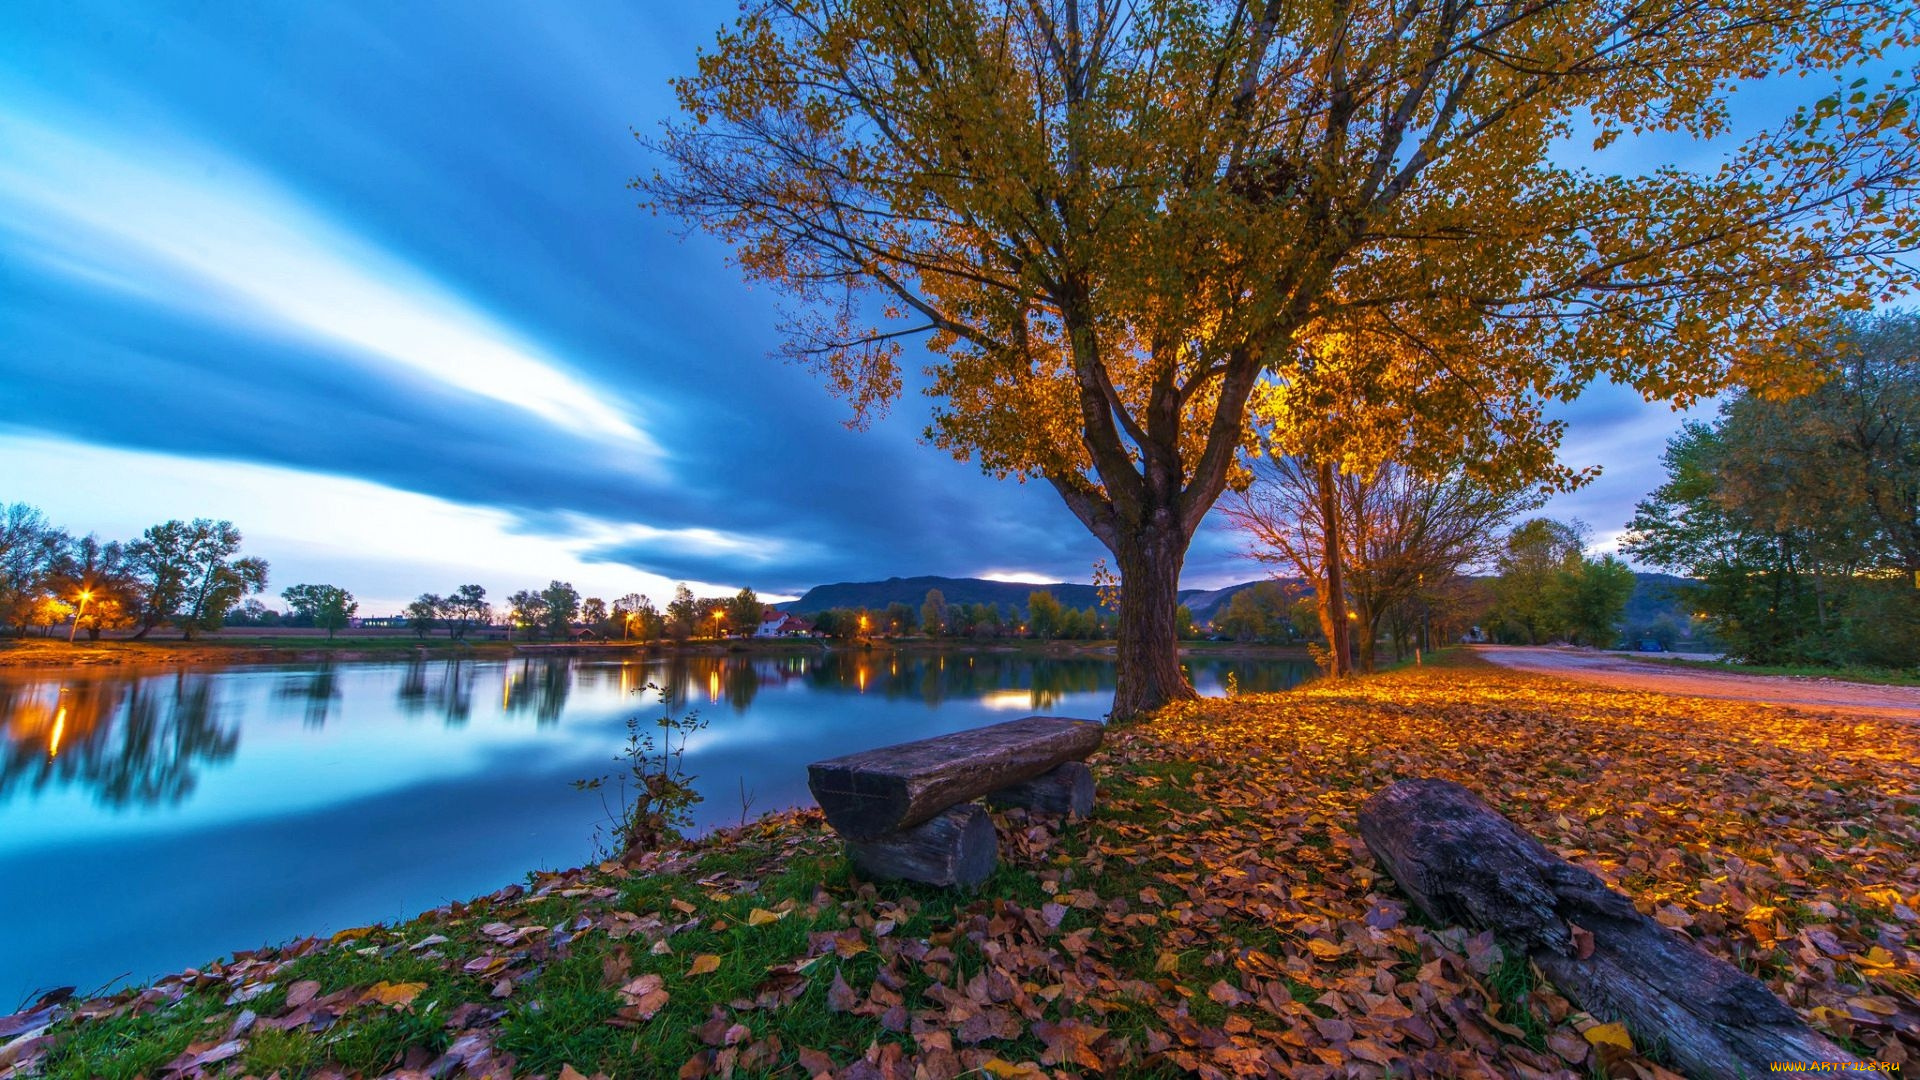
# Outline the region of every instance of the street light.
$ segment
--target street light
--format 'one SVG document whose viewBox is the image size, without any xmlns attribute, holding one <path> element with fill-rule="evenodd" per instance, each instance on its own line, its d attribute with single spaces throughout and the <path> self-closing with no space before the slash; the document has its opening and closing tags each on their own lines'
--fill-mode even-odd
<svg viewBox="0 0 1920 1080">
<path fill-rule="evenodd" d="M 721 625 L 725 617 L 725 612 L 716 609 L 713 614 L 716 640 L 723 638 Z"/>
<path fill-rule="evenodd" d="M 91 596 L 91 590 L 83 590 L 80 594 L 80 603 L 75 615 L 70 633 L 69 643 L 73 644 L 77 635 L 78 623 L 83 616 L 86 605 Z"/>
</svg>

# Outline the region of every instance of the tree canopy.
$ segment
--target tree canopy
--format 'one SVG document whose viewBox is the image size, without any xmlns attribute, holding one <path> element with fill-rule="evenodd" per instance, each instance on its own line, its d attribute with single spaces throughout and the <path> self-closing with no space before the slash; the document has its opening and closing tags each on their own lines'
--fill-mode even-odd
<svg viewBox="0 0 1920 1080">
<path fill-rule="evenodd" d="M 1920 315 L 1902 314 L 1840 322 L 1823 348 L 1839 374 L 1811 394 L 1781 402 L 1746 394 L 1727 400 L 1714 422 L 1690 424 L 1668 444 L 1664 457 L 1669 479 L 1638 505 L 1623 546 L 1638 559 L 1696 579 L 1690 598 L 1730 654 L 1756 662 L 1913 664 L 1920 654 Z"/>
<path fill-rule="evenodd" d="M 743 271 L 789 296 L 788 354 L 817 368 L 864 422 L 899 396 L 905 340 L 925 335 L 935 444 L 996 474 L 1046 480 L 1115 557 L 1125 586 L 1116 713 L 1133 713 L 1188 693 L 1173 653 L 1174 591 L 1189 540 L 1230 480 L 1256 390 L 1309 402 L 1331 384 L 1393 385 L 1409 414 L 1482 443 L 1551 447 L 1538 407 L 1602 375 L 1683 402 L 1732 382 L 1791 382 L 1808 323 L 1837 307 L 1862 308 L 1914 278 L 1903 258 L 1920 236 L 1912 84 L 1835 90 L 1701 171 L 1666 166 L 1641 176 L 1607 176 L 1560 163 L 1554 148 L 1579 134 L 1601 144 L 1645 132 L 1723 134 L 1728 90 L 1742 80 L 1838 69 L 1913 38 L 1917 16 L 1908 4 L 1570 0 L 1535 5 L 1282 3 L 1274 0 L 754 0 L 677 88 L 683 113 L 651 141 L 666 165 L 638 183 L 651 207 L 682 216 L 732 243 Z"/>
</svg>

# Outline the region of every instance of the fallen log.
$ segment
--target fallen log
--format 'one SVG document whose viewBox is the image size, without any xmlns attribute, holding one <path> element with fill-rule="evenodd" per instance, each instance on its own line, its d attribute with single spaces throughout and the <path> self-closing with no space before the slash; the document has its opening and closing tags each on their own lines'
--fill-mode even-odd
<svg viewBox="0 0 1920 1080">
<path fill-rule="evenodd" d="M 1103 726 L 1093 721 L 1035 716 L 809 764 L 809 787 L 832 827 L 847 839 L 869 840 L 916 826 L 949 807 L 1034 778 L 1070 760 L 1084 759 L 1102 744 Z"/>
<path fill-rule="evenodd" d="M 966 803 L 953 807 L 916 826 L 871 839 L 847 839 L 846 848 L 849 858 L 857 868 L 873 877 L 901 879 L 946 887 L 973 887 L 990 877 L 997 863 L 997 835 L 987 810 L 976 803 Z"/>
<path fill-rule="evenodd" d="M 1758 981 L 1640 913 L 1626 897 L 1607 888 L 1597 876 L 1557 856 L 1459 784 L 1437 779 L 1400 780 L 1369 799 L 1359 811 L 1359 830 L 1369 849 L 1412 900 L 1434 920 L 1492 930 L 1505 946 L 1521 949 L 1571 1001 L 1599 1018 L 1624 1021 L 1643 1044 L 1658 1044 L 1688 1076 L 1724 1080 L 1768 1074 L 1776 1062 L 1857 1062 L 1856 1058 L 1812 1029 Z"/>
</svg>

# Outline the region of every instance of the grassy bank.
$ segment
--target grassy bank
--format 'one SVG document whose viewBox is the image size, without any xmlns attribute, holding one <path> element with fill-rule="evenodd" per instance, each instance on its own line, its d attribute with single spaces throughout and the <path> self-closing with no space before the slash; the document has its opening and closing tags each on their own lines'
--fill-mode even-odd
<svg viewBox="0 0 1920 1080">
<path fill-rule="evenodd" d="M 814 813 L 788 814 L 637 862 L 551 875 L 396 926 L 364 928 L 206 967 L 133 994 L 57 1006 L 51 1028 L 16 1019 L 0 1067 L 57 1076 L 430 1074 L 666 1076 L 1126 1076 L 1665 1075 L 1652 1046 L 1625 1053 L 1593 1033 L 1595 1024 L 1488 939 L 1424 921 L 1380 872 L 1354 831 L 1358 803 L 1398 777 L 1436 774 L 1468 785 L 1556 850 L 1594 870 L 1651 914 L 1759 977 L 1811 1022 L 1872 1059 L 1919 1060 L 1920 732 L 1909 726 L 1581 686 L 1450 662 L 1280 695 L 1204 702 L 1113 735 L 1094 762 L 1103 790 L 1093 820 L 1061 825 L 1000 816 L 1002 868 L 972 895 L 860 880 Z"/>
<path fill-rule="evenodd" d="M 1920 686 L 1920 671 L 1908 669 L 1869 667 L 1864 666 L 1772 665 L 1745 664 L 1726 660 L 1697 660 L 1656 654 L 1652 659 L 1674 666 L 1738 674 L 1762 675 L 1901 686 Z"/>
</svg>

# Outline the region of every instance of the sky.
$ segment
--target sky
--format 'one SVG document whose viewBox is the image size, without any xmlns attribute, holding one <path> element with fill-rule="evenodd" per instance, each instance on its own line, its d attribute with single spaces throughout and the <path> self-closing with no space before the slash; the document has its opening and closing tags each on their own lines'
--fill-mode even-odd
<svg viewBox="0 0 1920 1080">
<path fill-rule="evenodd" d="M 774 296 L 745 285 L 720 244 L 639 209 L 627 182 L 653 165 L 633 136 L 672 114 L 668 83 L 736 10 L 732 0 L 272 4 L 18 1 L 0 6 L 0 502 L 26 501 L 72 532 L 124 540 L 167 518 L 231 519 L 272 569 L 271 601 L 289 584 L 326 581 L 356 593 L 364 616 L 396 612 L 414 596 L 477 581 L 495 598 L 559 578 L 607 599 L 638 591 L 663 600 L 681 580 L 705 595 L 749 586 L 768 598 L 792 597 L 814 584 L 923 574 L 1085 581 L 1104 552 L 1044 485 L 994 480 L 922 442 L 929 402 L 913 393 L 864 432 L 810 373 L 778 361 Z M 1565 463 L 1605 468 L 1600 480 L 1546 508 L 1585 521 L 1604 549 L 1660 477 L 1659 451 L 1682 417 L 1619 388 L 1597 387 L 1566 408 Z M 1229 531 L 1210 523 L 1189 555 L 1185 584 L 1211 588 L 1260 576 Z M 1711 147 L 1655 147 L 1674 161 L 1710 157 Z"/>
</svg>

